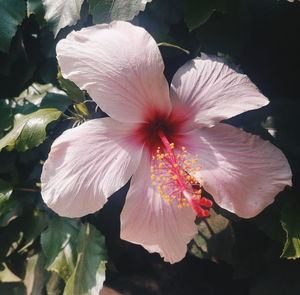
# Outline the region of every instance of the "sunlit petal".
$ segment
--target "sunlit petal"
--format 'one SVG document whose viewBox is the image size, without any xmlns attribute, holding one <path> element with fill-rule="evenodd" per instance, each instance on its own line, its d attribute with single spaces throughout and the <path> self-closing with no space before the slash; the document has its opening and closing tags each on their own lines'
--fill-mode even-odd
<svg viewBox="0 0 300 295">
<path fill-rule="evenodd" d="M 216 58 L 211 58 L 205 55 L 200 58 L 196 58 L 188 62 L 178 70 L 173 78 L 171 88 L 171 95 L 174 104 L 174 108 L 180 109 L 182 113 L 188 116 L 189 120 L 200 126 L 212 126 L 224 119 L 226 119 L 247 111 L 259 108 L 268 104 L 267 98 L 261 94 L 257 88 L 246 75 L 238 73 Z"/>
<path fill-rule="evenodd" d="M 102 208 L 109 196 L 126 184 L 139 165 L 140 158 L 142 153 L 142 147 L 131 143 L 131 133 L 133 126 L 128 124 L 122 124 L 110 118 L 103 119 L 95 119 L 87 122 L 78 127 L 65 131 L 53 144 L 47 160 L 44 165 L 41 178 L 42 184 L 42 197 L 47 205 L 60 215 L 70 217 L 77 217 L 92 213 Z"/>
<path fill-rule="evenodd" d="M 150 161 L 147 155 L 144 155 L 143 159 L 138 169 L 132 178 L 130 187 L 121 216 L 121 238 L 128 241 L 141 245 L 150 252 L 157 252 L 168 262 L 174 263 L 182 259 L 186 254 L 187 244 L 197 232 L 197 228 L 194 221 L 196 215 L 190 207 L 178 208 L 176 202 L 169 203 L 159 194 L 151 183 L 150 172 Z"/>
<path fill-rule="evenodd" d="M 161 55 L 154 39 L 144 29 L 123 21 L 117 21 L 110 24 L 103 24 L 85 28 L 79 31 L 70 33 L 67 38 L 60 41 L 57 46 L 57 57 L 63 76 L 73 81 L 81 88 L 86 90 L 105 113 L 116 120 L 128 122 L 143 122 L 148 116 L 149 112 L 154 111 L 164 113 L 169 113 L 171 108 L 169 97 L 169 90 L 167 82 L 163 74 L 164 66 Z"/>
<path fill-rule="evenodd" d="M 274 201 L 275 196 L 287 186 L 291 186 L 291 171 L 287 160 L 281 151 L 269 142 L 250 134 L 229 125 L 220 123 L 211 128 L 204 128 L 191 132 L 187 141 L 188 149 L 193 153 L 198 153 L 202 167 L 196 174 L 199 181 L 203 182 L 204 188 L 213 196 L 215 200 L 220 206 L 245 218 L 250 218 L 260 213 L 263 209 Z"/>
</svg>

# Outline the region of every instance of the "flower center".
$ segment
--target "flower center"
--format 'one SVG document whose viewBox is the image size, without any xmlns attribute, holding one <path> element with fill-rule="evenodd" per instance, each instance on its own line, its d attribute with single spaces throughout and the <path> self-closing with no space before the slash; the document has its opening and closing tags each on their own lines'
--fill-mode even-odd
<svg viewBox="0 0 300 295">
<path fill-rule="evenodd" d="M 170 143 L 164 132 L 161 130 L 157 132 L 157 134 L 161 141 L 162 147 L 158 146 L 156 151 L 152 157 L 153 164 L 151 167 L 151 175 L 152 183 L 164 199 L 168 202 L 178 201 L 178 208 L 181 208 L 191 206 L 197 214 L 198 217 L 206 217 L 210 215 L 208 210 L 212 205 L 212 201 L 202 197 L 202 185 L 191 174 L 196 171 L 200 170 L 202 166 L 197 166 L 198 158 L 198 154 L 193 160 L 189 157 L 186 149 L 183 145 L 180 151 L 175 153 L 175 148 L 174 143 Z"/>
<path fill-rule="evenodd" d="M 150 114 L 148 119 L 146 123 L 141 124 L 136 131 L 136 138 L 138 142 L 146 146 L 151 154 L 156 151 L 158 147 L 162 144 L 160 136 L 158 134 L 161 130 L 165 134 L 167 134 L 168 138 L 171 142 L 175 142 L 176 144 L 180 143 L 183 136 L 181 130 L 184 123 L 183 119 L 179 117 L 176 113 L 174 112 L 169 115 L 158 113 Z"/>
</svg>

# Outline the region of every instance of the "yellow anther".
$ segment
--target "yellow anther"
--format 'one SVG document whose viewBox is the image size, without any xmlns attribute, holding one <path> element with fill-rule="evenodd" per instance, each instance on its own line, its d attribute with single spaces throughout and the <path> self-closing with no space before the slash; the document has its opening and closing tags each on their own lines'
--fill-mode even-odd
<svg viewBox="0 0 300 295">
<path fill-rule="evenodd" d="M 201 167 L 195 163 L 199 161 L 197 156 L 191 159 L 187 151 L 186 147 L 182 146 L 178 153 L 175 149 L 175 144 L 170 142 L 169 148 L 165 147 L 157 147 L 157 148 L 152 157 L 153 163 L 150 169 L 150 176 L 152 184 L 155 186 L 155 190 L 160 194 L 163 199 L 169 203 L 176 201 L 178 208 L 189 207 L 189 201 L 182 195 L 182 190 L 185 189 L 190 193 L 193 198 L 201 198 L 201 188 L 203 182 L 199 183 L 199 179 L 197 180 L 191 175 L 198 172 Z"/>
</svg>

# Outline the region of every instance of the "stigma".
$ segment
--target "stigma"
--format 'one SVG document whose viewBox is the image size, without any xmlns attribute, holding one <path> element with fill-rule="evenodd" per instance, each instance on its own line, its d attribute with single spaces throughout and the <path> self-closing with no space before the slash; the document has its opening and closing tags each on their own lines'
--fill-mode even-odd
<svg viewBox="0 0 300 295">
<path fill-rule="evenodd" d="M 177 206 L 179 209 L 185 207 L 192 207 L 196 213 L 198 217 L 206 217 L 210 216 L 209 209 L 213 205 L 212 201 L 202 196 L 202 184 L 192 175 L 201 169 L 201 165 L 198 165 L 199 157 L 197 154 L 193 159 L 189 154 L 185 146 L 175 149 L 174 143 L 170 143 L 163 131 L 158 131 L 158 135 L 161 141 L 161 146 L 158 146 L 152 155 L 151 178 L 152 184 L 156 189 L 163 199 L 170 203 L 173 202 L 177 202 Z"/>
</svg>

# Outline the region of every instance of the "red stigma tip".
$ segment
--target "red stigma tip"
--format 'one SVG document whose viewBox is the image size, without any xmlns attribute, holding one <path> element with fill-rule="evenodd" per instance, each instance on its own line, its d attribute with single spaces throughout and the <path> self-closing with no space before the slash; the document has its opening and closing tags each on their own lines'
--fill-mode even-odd
<svg viewBox="0 0 300 295">
<path fill-rule="evenodd" d="M 204 197 L 200 198 L 202 199 L 197 200 L 199 205 L 202 206 L 209 208 L 212 207 L 213 204 L 211 200 L 207 199 Z"/>
<path fill-rule="evenodd" d="M 201 208 L 203 207 L 207 207 L 207 208 L 211 207 L 213 203 L 209 200 L 203 197 L 200 199 L 192 199 L 191 203 L 193 208 L 197 214 L 198 217 L 206 217 L 210 216 L 209 210 Z"/>
</svg>

